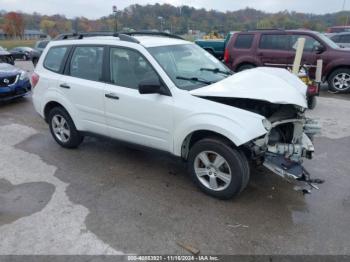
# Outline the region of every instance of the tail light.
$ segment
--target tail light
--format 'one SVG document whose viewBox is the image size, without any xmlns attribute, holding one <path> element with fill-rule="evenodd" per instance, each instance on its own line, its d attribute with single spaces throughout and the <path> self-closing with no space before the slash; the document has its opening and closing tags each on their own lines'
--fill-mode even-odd
<svg viewBox="0 0 350 262">
<path fill-rule="evenodd" d="M 227 63 L 229 62 L 230 56 L 228 48 L 226 48 L 224 54 L 224 62 Z"/>
<path fill-rule="evenodd" d="M 39 80 L 39 78 L 40 78 L 38 74 L 34 73 L 33 73 L 31 77 L 31 84 L 34 89 L 37 84 Z"/>
<path fill-rule="evenodd" d="M 319 94 L 319 88 L 318 84 L 311 84 L 313 85 L 308 85 L 307 92 L 308 95 L 311 96 L 315 96 Z"/>
</svg>

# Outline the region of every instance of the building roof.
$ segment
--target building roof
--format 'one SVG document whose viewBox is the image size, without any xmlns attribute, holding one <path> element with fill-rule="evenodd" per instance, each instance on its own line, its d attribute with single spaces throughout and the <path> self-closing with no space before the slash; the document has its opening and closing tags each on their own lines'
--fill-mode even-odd
<svg viewBox="0 0 350 262">
<path fill-rule="evenodd" d="M 41 32 L 43 31 L 32 29 L 25 29 L 24 32 L 24 34 L 38 35 L 42 35 L 46 33 Z"/>
</svg>

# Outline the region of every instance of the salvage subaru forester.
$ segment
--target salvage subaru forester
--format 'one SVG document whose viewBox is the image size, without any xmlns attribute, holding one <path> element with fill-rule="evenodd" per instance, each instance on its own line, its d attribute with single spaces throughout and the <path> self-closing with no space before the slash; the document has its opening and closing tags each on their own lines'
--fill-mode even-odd
<svg viewBox="0 0 350 262">
<path fill-rule="evenodd" d="M 323 181 L 311 179 L 309 174 L 302 166 L 303 158 L 311 158 L 314 151 L 312 138 L 319 128 L 317 123 L 304 115 L 307 107 L 306 96 L 306 86 L 295 76 L 283 69 L 265 68 L 256 68 L 232 75 L 231 71 L 210 54 L 193 44 L 175 36 L 163 34 L 145 35 L 134 33 L 111 36 L 87 37 L 50 42 L 40 59 L 32 77 L 34 106 L 36 110 L 48 123 L 52 134 L 57 143 L 66 148 L 76 148 L 82 142 L 85 135 L 97 134 L 169 152 L 187 161 L 190 174 L 194 181 L 204 192 L 221 199 L 228 199 L 240 193 L 248 185 L 251 163 L 262 164 L 275 173 L 298 185 L 305 193 Z"/>
</svg>

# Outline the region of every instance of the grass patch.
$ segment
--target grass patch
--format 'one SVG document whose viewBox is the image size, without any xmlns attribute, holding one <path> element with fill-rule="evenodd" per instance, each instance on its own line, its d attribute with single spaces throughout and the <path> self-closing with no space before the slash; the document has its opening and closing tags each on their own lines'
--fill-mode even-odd
<svg viewBox="0 0 350 262">
<path fill-rule="evenodd" d="M 37 40 L 0 40 L 0 46 L 4 47 L 2 48 L 7 48 L 9 50 L 15 47 L 22 46 L 34 47 L 35 44 Z"/>
</svg>

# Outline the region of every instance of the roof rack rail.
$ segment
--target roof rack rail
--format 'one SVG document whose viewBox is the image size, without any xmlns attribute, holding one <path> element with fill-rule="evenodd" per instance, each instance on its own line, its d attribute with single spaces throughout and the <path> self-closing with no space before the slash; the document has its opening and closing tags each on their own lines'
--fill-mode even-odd
<svg viewBox="0 0 350 262">
<path fill-rule="evenodd" d="M 126 41 L 136 43 L 140 43 L 137 39 L 132 36 L 142 36 L 140 35 L 149 36 L 160 36 L 170 38 L 185 40 L 183 38 L 177 35 L 175 35 L 163 32 L 144 31 L 126 32 L 120 32 L 116 33 L 109 31 L 106 32 L 85 32 L 71 33 L 67 33 L 61 34 L 55 37 L 53 40 L 71 40 L 82 39 L 86 37 L 108 36 L 112 36 L 117 37 L 122 41 Z"/>
<path fill-rule="evenodd" d="M 57 36 L 52 40 L 59 40 L 78 39 L 83 39 L 84 37 L 88 37 L 105 36 L 112 36 L 115 34 L 112 32 L 108 31 L 102 32 L 104 31 L 98 31 L 94 32 L 82 32 L 68 33 L 64 33 Z"/>
<path fill-rule="evenodd" d="M 123 34 L 131 36 L 159 36 L 171 38 L 177 39 L 184 40 L 183 38 L 177 35 L 171 34 L 164 32 L 146 31 L 136 31 L 132 32 L 120 32 L 120 34 Z"/>
<path fill-rule="evenodd" d="M 113 34 L 113 36 L 118 37 L 120 37 L 118 38 L 122 41 L 125 41 L 139 44 L 140 42 L 135 38 L 127 34 L 123 33 L 115 33 L 117 34 Z"/>
</svg>

